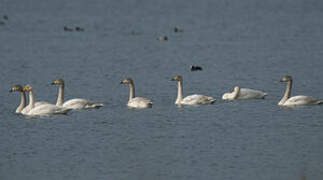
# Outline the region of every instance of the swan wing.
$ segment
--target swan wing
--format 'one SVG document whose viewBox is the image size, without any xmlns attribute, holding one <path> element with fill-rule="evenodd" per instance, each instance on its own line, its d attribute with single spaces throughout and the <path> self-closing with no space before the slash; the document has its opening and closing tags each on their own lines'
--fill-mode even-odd
<svg viewBox="0 0 323 180">
<path fill-rule="evenodd" d="M 216 101 L 216 99 L 212 97 L 204 96 L 205 95 L 193 94 L 195 95 L 191 95 L 184 98 L 181 102 L 181 104 L 188 105 L 193 105 L 206 104 L 210 104 Z"/>
<path fill-rule="evenodd" d="M 127 105 L 130 107 L 135 108 L 151 108 L 152 106 L 152 101 L 149 99 L 141 97 L 136 97 L 134 98 L 130 100 L 129 100 Z"/>
<path fill-rule="evenodd" d="M 47 104 L 51 104 L 49 102 L 43 101 L 37 101 L 39 102 L 35 102 L 35 107 L 40 105 Z"/>
<path fill-rule="evenodd" d="M 65 114 L 71 110 L 71 109 L 66 108 L 57 106 L 52 104 L 42 104 L 44 105 L 40 105 L 31 109 L 26 115 L 34 116 L 37 115 L 46 115 L 61 114 Z"/>
<path fill-rule="evenodd" d="M 22 114 L 26 114 L 32 109 L 31 105 L 28 105 L 24 108 L 23 109 L 21 112 Z M 34 108 L 38 106 L 46 104 L 51 104 L 49 102 L 41 101 L 37 101 L 39 102 L 35 102 L 34 107 Z"/>
<path fill-rule="evenodd" d="M 224 95 L 223 93 L 222 99 L 225 100 L 233 100 L 233 93 L 225 93 Z"/>
<path fill-rule="evenodd" d="M 245 88 L 241 88 L 238 96 L 238 99 L 259 99 L 264 98 L 267 94 L 267 93 L 257 90 Z"/>
<path fill-rule="evenodd" d="M 103 104 L 96 104 L 86 99 L 78 98 L 74 98 L 76 99 L 72 99 L 67 101 L 63 104 L 63 107 L 74 109 L 85 109 L 94 108 L 98 108 L 103 106 Z"/>
<path fill-rule="evenodd" d="M 294 96 L 288 99 L 284 104 L 286 106 L 290 106 L 305 105 L 309 105 L 318 104 L 318 101 L 312 97 L 310 96 L 306 96 L 300 95 L 298 96 Z"/>
</svg>

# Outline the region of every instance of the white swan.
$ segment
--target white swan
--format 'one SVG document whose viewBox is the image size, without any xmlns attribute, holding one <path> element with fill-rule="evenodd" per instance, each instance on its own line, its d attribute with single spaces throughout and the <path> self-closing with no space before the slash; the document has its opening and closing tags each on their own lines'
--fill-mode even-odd
<svg viewBox="0 0 323 180">
<path fill-rule="evenodd" d="M 60 106 L 72 109 L 86 109 L 95 108 L 99 108 L 103 106 L 103 104 L 97 104 L 90 101 L 86 99 L 77 98 L 69 100 L 65 102 L 64 101 L 64 83 L 63 79 L 58 79 L 51 83 L 53 85 L 59 85 L 58 96 L 56 104 L 56 106 Z"/>
<path fill-rule="evenodd" d="M 215 98 L 202 95 L 195 94 L 193 95 L 188 96 L 183 99 L 183 80 L 181 76 L 175 76 L 171 79 L 174 81 L 178 81 L 178 91 L 177 98 L 175 102 L 175 104 L 180 105 L 196 105 L 211 104 L 215 102 L 216 100 Z"/>
<path fill-rule="evenodd" d="M 292 82 L 292 77 L 290 76 L 285 76 L 279 81 L 283 82 L 287 82 L 287 84 L 284 96 L 282 98 L 279 102 L 278 105 L 283 106 L 298 106 L 311 105 L 315 105 L 322 104 L 323 102 L 322 100 L 317 100 L 312 97 L 308 96 L 304 96 L 302 95 L 290 97 L 291 96 Z"/>
<path fill-rule="evenodd" d="M 8 91 L 11 92 L 18 92 L 16 91 L 20 92 L 21 96 L 20 106 L 19 104 L 18 108 L 17 106 L 16 113 L 20 113 L 24 112 L 25 113 L 29 111 L 31 109 L 29 108 L 25 109 L 26 105 L 26 96 L 22 86 L 18 84 L 19 85 L 14 85 L 14 87 Z M 41 101 L 37 102 L 35 102 L 35 107 L 43 104 L 49 104 L 49 102 Z"/>
<path fill-rule="evenodd" d="M 21 113 L 21 111 L 25 108 L 26 104 L 26 98 L 24 90 L 23 92 L 23 87 L 20 85 L 13 85 L 15 86 L 8 91 L 11 92 L 19 92 L 21 95 L 21 99 L 20 104 L 17 108 L 15 112 L 17 113 Z"/>
<path fill-rule="evenodd" d="M 230 100 L 247 99 L 264 99 L 267 94 L 267 93 L 257 90 L 245 88 L 241 88 L 235 85 L 234 90 L 232 93 L 227 93 L 223 94 L 222 99 L 225 100 Z"/>
<path fill-rule="evenodd" d="M 29 105 L 25 107 L 31 110 L 26 112 L 22 111 L 21 113 L 25 115 L 35 116 L 37 115 L 41 116 L 46 115 L 61 114 L 65 114 L 71 110 L 71 109 L 57 106 L 52 104 L 42 104 L 38 106 L 35 106 L 35 102 L 34 93 L 32 88 L 31 85 L 26 85 L 23 89 L 24 93 L 25 91 L 29 92 Z"/>
<path fill-rule="evenodd" d="M 152 101 L 149 99 L 141 97 L 135 97 L 135 87 L 132 79 L 130 78 L 126 78 L 119 83 L 124 84 L 128 84 L 130 89 L 129 100 L 127 104 L 128 107 L 133 108 L 151 108 L 152 106 Z"/>
</svg>

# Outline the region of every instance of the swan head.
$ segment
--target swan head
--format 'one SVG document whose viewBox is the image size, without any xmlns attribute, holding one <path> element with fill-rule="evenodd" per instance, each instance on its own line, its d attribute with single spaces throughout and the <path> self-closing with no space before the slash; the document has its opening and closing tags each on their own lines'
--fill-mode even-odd
<svg viewBox="0 0 323 180">
<path fill-rule="evenodd" d="M 56 80 L 51 83 L 51 85 L 64 85 L 64 83 L 63 79 L 60 78 Z"/>
<path fill-rule="evenodd" d="M 234 92 L 239 92 L 240 88 L 237 86 L 234 87 Z"/>
<path fill-rule="evenodd" d="M 133 80 L 130 78 L 126 78 L 119 83 L 121 84 L 133 84 Z"/>
<path fill-rule="evenodd" d="M 23 89 L 24 93 L 26 90 L 28 92 L 32 90 L 32 86 L 29 84 L 27 84 Z"/>
<path fill-rule="evenodd" d="M 287 82 L 292 81 L 292 77 L 289 75 L 285 76 L 279 81 L 282 82 Z"/>
<path fill-rule="evenodd" d="M 13 85 L 15 86 L 8 91 L 11 92 L 17 92 L 15 91 L 23 92 L 23 87 L 20 85 Z"/>
<path fill-rule="evenodd" d="M 183 81 L 183 78 L 179 75 L 174 76 L 171 80 L 174 81 Z"/>
</svg>

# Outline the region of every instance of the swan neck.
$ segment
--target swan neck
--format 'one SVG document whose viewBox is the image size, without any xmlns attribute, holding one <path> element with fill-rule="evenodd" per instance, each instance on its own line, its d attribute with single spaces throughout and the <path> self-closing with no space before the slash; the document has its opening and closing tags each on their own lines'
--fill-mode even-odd
<svg viewBox="0 0 323 180">
<path fill-rule="evenodd" d="M 240 88 L 236 88 L 238 89 L 234 89 L 233 95 L 233 99 L 237 99 L 240 91 Z"/>
<path fill-rule="evenodd" d="M 129 96 L 129 100 L 133 99 L 135 96 L 135 87 L 133 83 L 130 83 L 129 86 L 130 91 Z"/>
<path fill-rule="evenodd" d="M 34 108 L 35 102 L 34 94 L 33 90 L 30 90 L 29 93 L 29 106 L 32 108 Z"/>
<path fill-rule="evenodd" d="M 25 92 L 20 92 L 21 96 L 21 101 L 19 106 L 17 107 L 16 112 L 16 113 L 20 113 L 26 105 L 26 99 Z"/>
<path fill-rule="evenodd" d="M 62 106 L 64 102 L 64 85 L 60 85 L 59 87 L 57 100 L 56 105 L 57 106 Z"/>
<path fill-rule="evenodd" d="M 284 95 L 279 103 L 279 104 L 283 104 L 290 98 L 291 94 L 292 84 L 292 80 L 288 81 Z"/>
<path fill-rule="evenodd" d="M 183 82 L 182 81 L 178 81 L 178 89 L 177 98 L 175 104 L 180 104 L 183 99 Z"/>
</svg>

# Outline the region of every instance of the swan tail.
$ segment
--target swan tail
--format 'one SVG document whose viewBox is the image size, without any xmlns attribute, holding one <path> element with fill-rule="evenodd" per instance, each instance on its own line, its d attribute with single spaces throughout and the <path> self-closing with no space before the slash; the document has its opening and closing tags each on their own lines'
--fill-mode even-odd
<svg viewBox="0 0 323 180">
<path fill-rule="evenodd" d="M 99 108 L 105 106 L 102 104 L 92 104 L 88 106 L 91 108 Z"/>
<path fill-rule="evenodd" d="M 216 102 L 216 100 L 217 99 L 213 98 L 211 99 L 210 100 L 210 104 L 212 104 Z"/>
<path fill-rule="evenodd" d="M 69 108 L 66 108 L 66 109 L 60 112 L 60 114 L 66 114 L 73 109 Z"/>
<path fill-rule="evenodd" d="M 323 100 L 318 100 L 317 103 L 318 105 L 322 105 L 323 104 Z"/>
</svg>

